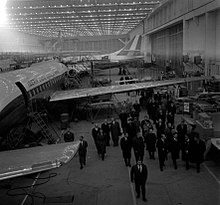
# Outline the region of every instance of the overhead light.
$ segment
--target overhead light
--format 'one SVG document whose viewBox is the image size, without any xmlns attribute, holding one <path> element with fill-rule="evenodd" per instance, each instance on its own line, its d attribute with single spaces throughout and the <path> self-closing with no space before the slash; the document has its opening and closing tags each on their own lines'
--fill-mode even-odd
<svg viewBox="0 0 220 205">
<path fill-rule="evenodd" d="M 7 21 L 6 9 L 5 5 L 6 7 L 7 0 L 1 0 L 0 9 L 0 27 L 4 26 L 5 25 Z"/>
</svg>

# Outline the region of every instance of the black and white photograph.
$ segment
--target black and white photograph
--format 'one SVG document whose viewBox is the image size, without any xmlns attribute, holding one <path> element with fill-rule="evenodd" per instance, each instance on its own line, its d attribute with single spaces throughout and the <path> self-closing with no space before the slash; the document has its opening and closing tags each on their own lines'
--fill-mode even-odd
<svg viewBox="0 0 220 205">
<path fill-rule="evenodd" d="M 1 0 L 0 5 L 0 200 L 0 205 L 162 205 L 220 205 L 220 0 Z"/>
</svg>

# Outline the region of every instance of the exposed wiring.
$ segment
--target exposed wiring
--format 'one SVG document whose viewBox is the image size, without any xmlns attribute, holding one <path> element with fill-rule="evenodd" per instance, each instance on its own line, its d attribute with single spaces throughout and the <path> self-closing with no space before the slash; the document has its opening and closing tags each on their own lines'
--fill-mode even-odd
<svg viewBox="0 0 220 205">
<path fill-rule="evenodd" d="M 32 179 L 36 181 L 37 180 L 47 180 L 40 183 L 36 183 L 28 186 L 22 186 L 9 189 L 6 193 L 9 196 L 26 196 L 30 197 L 31 201 L 31 203 L 29 204 L 33 205 L 34 203 L 34 199 L 35 197 L 38 198 L 45 200 L 46 198 L 46 197 L 43 193 L 39 192 L 35 192 L 35 187 L 45 184 L 50 181 L 50 179 L 57 176 L 57 173 L 50 173 L 49 176 L 45 177 L 29 177 Z"/>
</svg>

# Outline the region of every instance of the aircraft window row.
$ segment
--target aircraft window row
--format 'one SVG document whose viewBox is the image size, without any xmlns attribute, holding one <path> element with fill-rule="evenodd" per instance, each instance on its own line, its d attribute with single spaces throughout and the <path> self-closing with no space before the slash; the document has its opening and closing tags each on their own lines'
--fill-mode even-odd
<svg viewBox="0 0 220 205">
<path fill-rule="evenodd" d="M 0 67 L 0 72 L 8 72 L 14 70 L 14 69 L 10 67 L 8 68 L 4 68 Z"/>
<path fill-rule="evenodd" d="M 38 94 L 42 92 L 53 85 L 57 83 L 63 78 L 65 74 L 64 74 L 62 75 L 61 75 L 41 85 L 29 91 L 30 98 L 31 97 L 33 97 Z"/>
<path fill-rule="evenodd" d="M 80 73 L 78 72 L 89 70 L 90 69 L 87 65 L 81 64 L 74 64 L 76 65 L 68 66 L 69 69 L 72 69 L 76 71 L 74 72 Z"/>
</svg>

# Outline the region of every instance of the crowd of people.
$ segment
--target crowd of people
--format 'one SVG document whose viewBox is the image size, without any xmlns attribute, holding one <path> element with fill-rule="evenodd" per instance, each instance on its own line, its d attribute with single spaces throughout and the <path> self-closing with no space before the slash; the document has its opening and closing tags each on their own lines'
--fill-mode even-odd
<svg viewBox="0 0 220 205">
<path fill-rule="evenodd" d="M 196 164 L 197 172 L 200 173 L 200 164 L 205 160 L 203 156 L 206 148 L 205 143 L 201 140 L 198 132 L 196 132 L 196 127 L 192 127 L 189 133 L 187 131 L 187 126 L 183 120 L 179 124 L 175 126 L 175 122 L 176 108 L 171 96 L 158 93 L 153 93 L 145 104 L 141 106 L 137 101 L 131 106 L 122 109 L 119 115 L 120 123 L 115 119 L 113 117 L 109 123 L 106 119 L 99 127 L 97 123 L 92 130 L 92 134 L 99 156 L 104 160 L 106 152 L 106 146 L 110 146 L 111 139 L 114 147 L 120 145 L 120 146 L 126 167 L 131 165 L 132 148 L 136 162 L 140 159 L 143 162 L 145 150 L 149 153 L 149 159 L 156 160 L 156 150 L 160 170 L 164 170 L 166 160 L 168 160 L 170 154 L 173 163 L 174 169 L 178 169 L 178 160 L 181 156 L 182 160 L 185 161 L 186 170 L 188 170 L 190 162 Z M 140 120 L 140 110 L 146 107 L 146 114 L 142 120 Z"/>
<path fill-rule="evenodd" d="M 95 145 L 97 150 L 98 155 L 100 156 L 102 160 L 104 160 L 106 152 L 106 146 L 110 146 L 110 133 L 113 144 L 113 146 L 118 146 L 119 138 L 121 135 L 121 129 L 119 124 L 113 117 L 110 125 L 106 118 L 105 120 L 101 125 L 101 127 L 98 126 L 98 124 L 95 124 L 95 126 L 92 130 L 92 136 L 94 140 Z"/>
<path fill-rule="evenodd" d="M 195 163 L 197 172 L 198 174 L 200 171 L 200 165 L 203 161 L 206 148 L 205 143 L 200 138 L 195 126 L 191 127 L 191 131 L 189 133 L 187 127 L 183 119 L 176 126 L 175 122 L 176 108 L 171 96 L 158 93 L 152 93 L 147 101 L 141 103 L 137 101 L 132 105 L 129 100 L 122 103 L 121 110 L 119 115 L 120 123 L 114 118 L 112 118 L 110 123 L 106 118 L 100 125 L 96 124 L 92 129 L 92 135 L 97 151 L 98 156 L 103 160 L 105 160 L 106 152 L 106 146 L 120 147 L 125 166 L 130 167 L 130 181 L 135 184 L 136 197 L 139 198 L 141 192 L 143 201 L 147 201 L 145 194 L 145 186 L 148 175 L 148 171 L 147 167 L 143 162 L 145 155 L 145 151 L 147 151 L 150 160 L 155 160 L 157 157 L 160 171 L 163 171 L 167 160 L 171 157 L 174 169 L 178 169 L 178 162 L 180 158 L 184 161 L 186 170 L 190 168 L 190 163 Z M 85 142 L 80 145 L 80 151 L 83 155 L 80 159 L 81 168 L 85 165 L 86 159 L 86 149 L 88 144 Z M 146 114 L 142 120 L 140 118 L 141 109 L 146 110 Z M 132 149 L 136 164 L 131 166 Z M 83 136 L 81 140 L 83 142 Z"/>
</svg>

